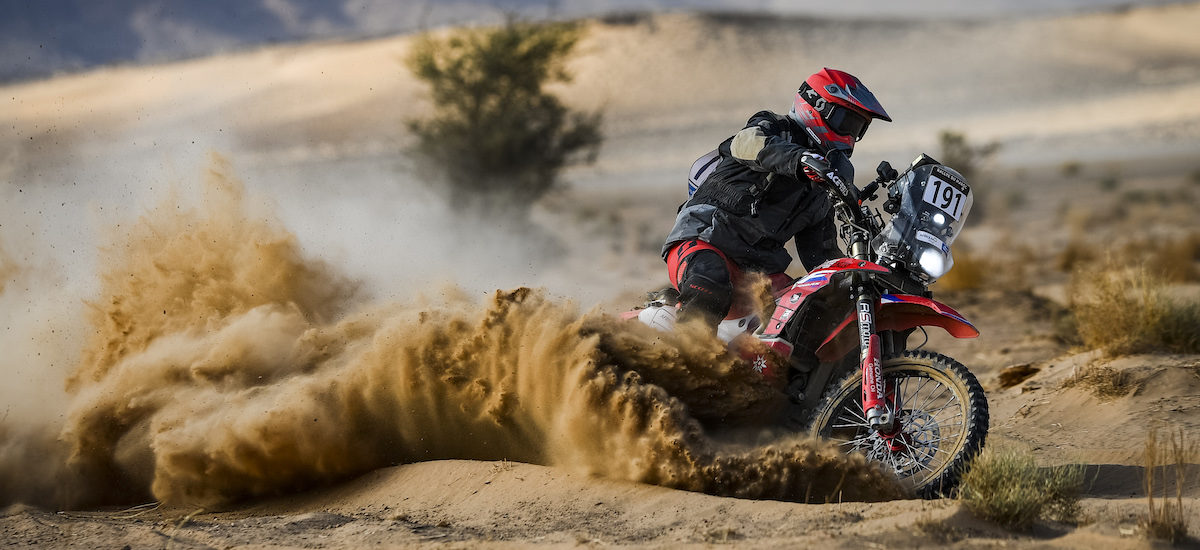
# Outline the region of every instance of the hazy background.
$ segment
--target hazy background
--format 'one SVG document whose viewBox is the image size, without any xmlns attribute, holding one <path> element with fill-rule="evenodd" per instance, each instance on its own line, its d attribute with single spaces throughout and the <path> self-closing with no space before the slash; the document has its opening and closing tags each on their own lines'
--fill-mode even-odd
<svg viewBox="0 0 1200 550">
<path fill-rule="evenodd" d="M 919 0 L 900 3 L 881 3 L 868 0 L 853 0 L 833 3 L 810 0 L 646 0 L 589 0 L 578 1 L 544 0 L 442 1 L 426 0 L 272 0 L 193 2 L 185 0 L 133 0 L 103 4 L 81 0 L 2 0 L 0 4 L 0 81 L 38 77 L 106 64 L 152 62 L 198 56 L 263 44 L 320 39 L 366 37 L 452 25 L 500 22 L 507 14 L 528 18 L 568 18 L 631 13 L 698 10 L 703 11 L 817 17 L 866 17 L 894 19 L 918 19 L 1022 17 L 1135 5 L 1166 4 L 1169 0 L 1122 1 L 1118 0 L 983 0 L 965 3 L 951 0 Z"/>
</svg>

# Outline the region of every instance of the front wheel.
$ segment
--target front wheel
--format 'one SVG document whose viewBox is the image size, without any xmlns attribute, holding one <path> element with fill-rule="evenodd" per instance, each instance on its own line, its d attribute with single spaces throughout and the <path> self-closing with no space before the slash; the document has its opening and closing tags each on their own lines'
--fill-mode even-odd
<svg viewBox="0 0 1200 550">
<path fill-rule="evenodd" d="M 934 498 L 948 494 L 955 488 L 966 465 L 982 449 L 988 428 L 988 406 L 983 390 L 976 378 L 961 364 L 946 356 L 924 351 L 905 351 L 882 360 L 882 372 L 888 389 L 887 401 L 896 415 L 896 422 L 890 434 L 880 434 L 869 427 L 863 413 L 861 399 L 861 371 L 857 370 L 829 388 L 814 414 L 810 430 L 813 434 L 837 443 L 848 453 L 859 453 L 893 471 L 903 484 L 923 498 Z"/>
</svg>

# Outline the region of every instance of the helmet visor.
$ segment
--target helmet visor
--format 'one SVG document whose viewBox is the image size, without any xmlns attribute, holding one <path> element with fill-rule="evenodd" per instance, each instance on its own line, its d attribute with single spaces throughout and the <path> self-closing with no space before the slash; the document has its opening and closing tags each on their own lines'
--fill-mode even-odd
<svg viewBox="0 0 1200 550">
<path fill-rule="evenodd" d="M 859 113 L 847 108 L 830 104 L 829 113 L 824 117 L 829 127 L 835 132 L 841 135 L 853 137 L 857 140 L 861 140 L 869 126 L 871 121 L 869 117 L 864 116 Z"/>
</svg>

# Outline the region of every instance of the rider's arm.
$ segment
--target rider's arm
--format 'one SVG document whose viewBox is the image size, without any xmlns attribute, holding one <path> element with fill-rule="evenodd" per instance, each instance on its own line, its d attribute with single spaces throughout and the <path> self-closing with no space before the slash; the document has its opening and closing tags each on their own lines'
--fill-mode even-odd
<svg viewBox="0 0 1200 550">
<path fill-rule="evenodd" d="M 786 124 L 769 111 L 761 111 L 750 118 L 745 128 L 737 133 L 733 138 L 722 145 L 723 149 L 727 147 L 729 151 L 721 151 L 747 167 L 760 172 L 772 172 L 795 177 L 799 168 L 800 155 L 810 150 L 789 140 L 785 133 Z"/>
<path fill-rule="evenodd" d="M 794 243 L 797 251 L 797 256 L 807 271 L 811 271 L 821 264 L 829 260 L 846 256 L 838 246 L 836 227 L 831 213 L 816 223 L 805 228 L 795 235 Z"/>
<path fill-rule="evenodd" d="M 797 252 L 797 256 L 807 271 L 811 271 L 821 264 L 829 260 L 846 256 L 839 246 L 834 214 L 828 197 L 822 196 L 809 207 L 821 209 L 821 214 L 815 217 L 818 221 L 806 227 L 795 235 L 794 242 Z M 846 156 L 839 151 L 835 151 L 828 156 L 832 168 L 847 182 L 852 182 L 854 177 L 854 167 Z"/>
</svg>

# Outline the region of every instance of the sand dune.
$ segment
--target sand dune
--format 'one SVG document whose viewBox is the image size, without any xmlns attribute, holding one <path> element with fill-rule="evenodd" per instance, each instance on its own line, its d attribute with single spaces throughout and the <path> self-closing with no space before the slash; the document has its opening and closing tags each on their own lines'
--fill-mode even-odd
<svg viewBox="0 0 1200 550">
<path fill-rule="evenodd" d="M 1200 4 L 1083 15 L 977 22 L 731 18 L 670 14 L 591 24 L 562 92 L 574 106 L 605 109 L 607 142 L 596 165 L 570 171 L 571 189 L 541 203 L 534 220 L 563 242 L 596 242 L 586 255 L 531 247 L 519 229 L 460 218 L 424 190 L 399 153 L 409 140 L 402 122 L 429 109 L 421 88 L 400 65 L 412 37 L 283 46 L 162 65 L 116 67 L 2 88 L 0 115 L 0 366 L 7 383 L 0 390 L 0 502 L 12 505 L 0 512 L 0 534 L 19 546 L 70 547 L 142 546 L 285 547 L 602 545 L 693 546 L 730 542 L 752 547 L 970 544 L 1081 547 L 1135 545 L 1125 534 L 1143 508 L 1141 455 L 1148 426 L 1169 426 L 1200 434 L 1197 356 L 1138 355 L 1113 361 L 1074 350 L 1053 335 L 1066 274 L 1053 268 L 1055 254 L 1074 238 L 1120 245 L 1196 231 L 1195 204 L 1187 199 L 1200 146 Z M 822 65 L 847 68 L 867 80 L 897 121 L 874 129 L 855 157 L 864 173 L 881 157 L 900 163 L 933 147 L 937 131 L 952 127 L 1004 146 L 989 173 L 990 211 L 963 239 L 975 254 L 1027 258 L 1012 276 L 1032 281 L 1019 291 L 1000 288 L 948 297 L 985 335 L 969 343 L 934 335 L 931 347 L 960 358 L 981 376 L 992 404 L 992 441 L 1026 446 L 1045 464 L 1084 463 L 1094 480 L 1085 491 L 1086 526 L 1044 525 L 1031 534 L 1014 534 L 974 519 L 954 501 L 820 502 L 893 496 L 877 471 L 785 434 L 758 434 L 754 445 L 725 445 L 703 427 L 753 413 L 773 392 L 716 348 L 662 341 L 656 333 L 613 324 L 604 314 L 664 278 L 655 250 L 682 193 L 681 170 L 760 108 L 785 109 L 801 76 Z M 1107 400 L 1061 382 L 1091 363 L 1129 372 L 1135 388 L 1126 396 Z M 999 373 L 1016 364 L 1039 370 L 1019 385 L 1002 389 Z M 1095 180 L 1117 174 L 1123 187 L 1164 202 L 1104 191 Z M 1075 180 L 1058 172 L 1073 160 L 1084 165 Z M 1200 489 L 1194 481 L 1183 488 L 1194 508 Z"/>
</svg>

